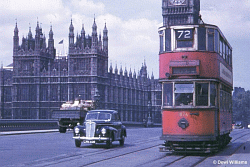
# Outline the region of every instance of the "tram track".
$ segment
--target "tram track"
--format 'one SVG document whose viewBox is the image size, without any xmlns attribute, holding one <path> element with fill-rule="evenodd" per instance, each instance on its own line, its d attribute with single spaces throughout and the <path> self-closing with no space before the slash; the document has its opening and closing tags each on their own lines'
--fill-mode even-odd
<svg viewBox="0 0 250 167">
<path fill-rule="evenodd" d="M 209 155 L 191 154 L 184 155 L 186 154 L 168 153 L 162 153 L 158 152 L 159 147 L 162 143 L 158 136 L 144 139 L 139 139 L 134 142 L 128 141 L 127 144 L 125 143 L 124 147 L 120 147 L 118 143 L 114 142 L 112 149 L 105 149 L 105 144 L 95 145 L 97 146 L 85 145 L 76 149 L 76 152 L 73 152 L 59 155 L 48 158 L 40 159 L 30 162 L 20 164 L 14 166 L 90 166 L 101 166 L 115 162 L 121 166 L 125 165 L 120 165 L 124 160 L 128 159 L 135 158 L 139 160 L 128 162 L 133 165 L 127 165 L 130 166 L 141 166 L 145 167 L 160 166 L 177 166 L 198 167 L 202 166 L 207 162 L 212 164 L 212 160 L 222 156 L 226 153 L 226 156 L 230 156 L 236 152 L 244 144 L 245 138 L 248 138 L 250 131 L 241 131 L 241 133 L 233 133 L 232 136 L 233 138 L 230 145 L 224 149 L 214 155 L 208 154 Z M 140 161 L 140 157 L 148 157 L 144 159 Z M 152 157 L 153 154 L 156 157 Z"/>
<path fill-rule="evenodd" d="M 167 167 L 175 166 L 179 166 L 194 167 L 203 166 L 202 163 L 208 159 L 213 157 L 215 160 L 215 157 L 220 156 L 224 153 L 220 153 L 223 152 L 227 152 L 227 150 L 224 150 L 229 148 L 225 148 L 219 152 L 215 154 L 210 154 L 202 156 L 195 154 L 184 155 L 182 154 L 169 153 L 165 156 L 154 160 L 155 161 L 150 164 L 144 164 L 142 165 L 146 167 L 153 166 L 169 166 Z M 243 143 L 239 145 L 237 144 L 236 146 L 236 142 L 240 140 L 250 134 L 250 132 L 241 133 L 243 132 L 234 134 L 234 138 L 230 143 L 236 147 L 231 151 L 228 152 L 230 153 L 226 156 L 231 156 L 237 152 L 245 143 Z M 168 162 L 169 159 L 175 159 L 172 161 Z M 161 163 L 163 164 L 159 165 L 159 161 L 163 162 Z M 167 158 L 170 157 L 172 158 Z"/>
<path fill-rule="evenodd" d="M 120 157 L 131 154 L 137 153 L 138 152 L 147 150 L 155 147 L 159 146 L 159 144 L 155 145 L 151 146 L 153 147 L 149 147 L 142 149 L 138 149 L 140 150 L 133 151 L 126 153 L 116 156 L 111 157 L 106 159 L 103 159 L 103 160 L 92 163 L 85 165 L 83 166 L 87 166 L 94 165 L 100 162 L 109 160 Z"/>
<path fill-rule="evenodd" d="M 100 158 L 92 162 L 88 163 L 86 163 L 81 166 L 86 166 L 95 164 L 100 162 L 109 160 L 120 157 L 138 152 L 149 149 L 154 147 L 158 147 L 160 145 L 159 141 L 159 137 L 154 137 L 154 138 L 143 140 L 139 140 L 133 143 L 133 145 L 129 145 L 125 147 L 120 147 L 117 145 L 113 145 L 113 148 L 100 150 L 99 148 L 105 148 L 105 145 L 101 145 L 93 146 L 89 145 L 79 148 L 80 151 L 76 153 L 66 154 L 44 159 L 40 159 L 35 161 L 23 164 L 17 165 L 20 166 L 53 166 L 62 164 L 70 162 L 77 161 L 85 159 L 90 159 L 93 157 L 101 157 L 101 155 L 112 155 L 106 158 Z M 85 149 L 91 149 L 91 152 L 86 153 Z M 155 141 L 159 142 L 155 144 L 150 144 Z M 99 149 L 97 150 L 92 150 L 92 149 Z"/>
<path fill-rule="evenodd" d="M 245 133 L 239 137 L 236 138 L 231 141 L 230 143 L 233 143 L 238 140 L 250 134 L 250 132 L 247 132 Z M 207 156 L 205 157 L 204 158 L 204 159 L 196 163 L 193 167 L 197 166 L 207 159 L 208 158 L 211 156 Z M 233 155 L 234 154 L 238 151 L 239 148 L 242 148 L 240 147 L 246 143 L 243 143 L 239 146 L 237 146 L 239 147 L 232 152 L 231 153 L 229 156 Z M 238 133 L 235 135 L 241 134 L 243 133 Z"/>
<path fill-rule="evenodd" d="M 209 158 L 214 155 L 208 154 L 209 155 L 200 156 L 196 154 L 186 155 L 181 156 L 177 154 L 172 155 L 166 154 L 168 155 L 165 155 L 155 159 L 154 162 L 157 163 L 160 161 L 164 161 L 167 158 L 171 159 L 175 156 L 174 160 L 168 163 L 164 163 L 163 167 L 164 166 L 168 166 L 170 167 L 173 166 L 186 164 L 184 165 L 192 167 L 198 166 L 208 158 Z M 82 165 L 80 166 L 94 166 L 100 164 L 98 163 L 103 163 L 114 160 L 115 159 L 130 155 L 149 150 L 160 146 L 160 144 L 154 144 L 156 145 L 151 145 L 146 147 L 134 149 L 132 150 L 126 151 L 122 153 L 103 158 L 97 161 L 96 161 Z M 123 150 L 122 149 L 117 147 L 117 150 L 116 148 L 109 150 L 105 150 L 89 154 L 84 155 L 84 157 L 95 156 L 93 155 L 101 154 L 114 153 L 119 150 Z M 247 133 L 244 133 L 239 136 L 240 133 L 234 136 L 238 136 L 232 140 L 231 143 L 235 143 L 237 141 L 250 134 L 250 132 L 245 132 Z M 142 140 L 135 143 L 133 144 L 142 146 L 141 145 L 155 141 L 155 139 L 152 139 L 148 140 Z M 244 143 L 236 148 L 230 155 L 234 154 Z M 142 165 L 145 166 L 151 166 L 152 164 L 153 163 L 147 165 L 147 163 L 143 164 Z M 53 165 L 60 164 L 61 162 L 57 163 L 50 164 Z M 78 159 L 78 156 L 74 158 Z M 142 166 L 140 165 L 138 165 L 138 166 Z"/>
</svg>

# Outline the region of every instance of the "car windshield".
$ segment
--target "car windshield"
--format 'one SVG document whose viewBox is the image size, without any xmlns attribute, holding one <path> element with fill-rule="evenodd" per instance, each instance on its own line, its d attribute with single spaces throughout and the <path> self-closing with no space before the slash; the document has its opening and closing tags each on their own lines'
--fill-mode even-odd
<svg viewBox="0 0 250 167">
<path fill-rule="evenodd" d="M 105 121 L 110 120 L 111 120 L 111 114 L 109 113 L 103 113 L 98 112 L 94 113 L 88 113 L 86 117 L 86 121 L 89 120 L 107 120 Z"/>
</svg>

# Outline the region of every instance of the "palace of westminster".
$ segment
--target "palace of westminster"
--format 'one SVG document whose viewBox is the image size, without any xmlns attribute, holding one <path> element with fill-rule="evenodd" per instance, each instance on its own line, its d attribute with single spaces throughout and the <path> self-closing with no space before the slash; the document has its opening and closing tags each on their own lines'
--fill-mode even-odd
<svg viewBox="0 0 250 167">
<path fill-rule="evenodd" d="M 49 32 L 48 45 L 41 28 L 38 22 L 35 32 L 35 37 L 33 37 L 30 27 L 27 37 L 23 37 L 19 46 L 19 32 L 17 22 L 14 29 L 13 46 L 13 63 L 10 68 L 1 68 L 0 78 L 1 94 L 1 119 L 50 119 L 52 110 L 59 109 L 62 103 L 73 100 L 79 97 L 84 100 L 99 100 L 99 108 L 117 110 L 120 114 L 122 121 L 137 122 L 141 122 L 149 116 L 152 117 L 152 121 L 156 123 L 161 123 L 161 86 L 153 75 L 149 78 L 146 63 L 143 63 L 141 69 L 137 72 L 130 70 L 114 67 L 108 67 L 108 30 L 105 22 L 102 36 L 97 34 L 97 27 L 95 19 L 92 28 L 92 35 L 86 35 L 83 26 L 80 34 L 75 36 L 72 19 L 69 28 L 69 46 L 68 55 L 63 57 L 56 57 L 56 51 L 54 45 L 52 25 Z"/>
</svg>

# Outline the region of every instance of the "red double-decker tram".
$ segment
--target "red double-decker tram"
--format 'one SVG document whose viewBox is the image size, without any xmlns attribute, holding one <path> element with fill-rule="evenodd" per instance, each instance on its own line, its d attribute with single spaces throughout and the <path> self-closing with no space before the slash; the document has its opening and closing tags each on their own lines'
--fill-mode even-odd
<svg viewBox="0 0 250 167">
<path fill-rule="evenodd" d="M 169 25 L 159 28 L 160 42 L 159 67 L 159 75 L 162 86 L 162 135 L 160 139 L 166 142 L 160 147 L 160 151 L 190 152 L 199 152 L 206 153 L 215 152 L 219 150 L 229 143 L 231 139 L 229 135 L 232 129 L 232 97 L 233 83 L 232 60 L 232 48 L 221 31 L 217 26 L 203 23 L 196 24 L 174 25 Z"/>
</svg>

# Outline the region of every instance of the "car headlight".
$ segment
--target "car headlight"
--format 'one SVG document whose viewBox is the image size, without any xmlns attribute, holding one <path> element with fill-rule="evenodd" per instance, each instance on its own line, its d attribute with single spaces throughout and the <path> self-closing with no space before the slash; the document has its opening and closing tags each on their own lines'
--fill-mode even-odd
<svg viewBox="0 0 250 167">
<path fill-rule="evenodd" d="M 75 128 L 75 132 L 77 135 L 80 131 L 80 129 L 79 128 Z"/>
<path fill-rule="evenodd" d="M 102 128 L 101 132 L 104 136 L 106 133 L 106 129 L 104 128 Z"/>
</svg>

